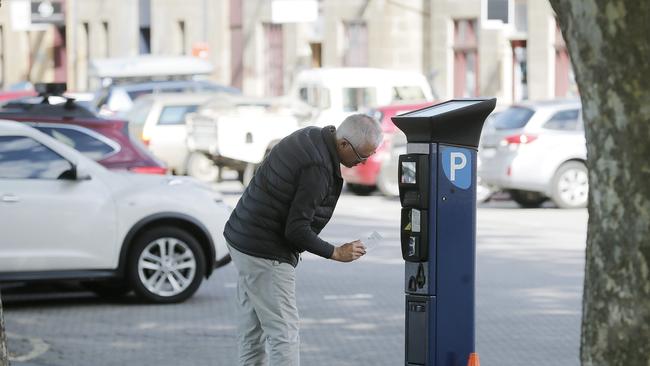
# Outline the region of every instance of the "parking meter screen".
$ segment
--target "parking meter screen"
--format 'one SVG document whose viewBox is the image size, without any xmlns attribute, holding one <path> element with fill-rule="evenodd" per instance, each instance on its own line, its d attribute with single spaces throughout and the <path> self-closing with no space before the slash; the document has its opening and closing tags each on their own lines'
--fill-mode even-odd
<svg viewBox="0 0 650 366">
<path fill-rule="evenodd" d="M 416 176 L 417 172 L 416 167 L 416 162 L 402 162 L 402 168 L 401 183 L 408 184 L 416 184 L 417 182 Z"/>
<path fill-rule="evenodd" d="M 425 109 L 413 112 L 414 113 L 403 115 L 410 117 L 430 117 L 451 111 L 457 109 L 463 108 L 473 104 L 476 104 L 482 102 L 479 100 L 461 100 L 457 101 L 453 101 L 436 105 Z"/>
</svg>

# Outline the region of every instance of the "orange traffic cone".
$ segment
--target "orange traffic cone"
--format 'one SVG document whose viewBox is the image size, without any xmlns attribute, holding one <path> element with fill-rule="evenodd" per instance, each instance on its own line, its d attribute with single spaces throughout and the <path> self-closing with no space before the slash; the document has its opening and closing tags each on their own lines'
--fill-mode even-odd
<svg viewBox="0 0 650 366">
<path fill-rule="evenodd" d="M 479 357 L 477 353 L 471 353 L 469 357 L 468 363 L 467 366 L 480 366 L 480 364 Z"/>
</svg>

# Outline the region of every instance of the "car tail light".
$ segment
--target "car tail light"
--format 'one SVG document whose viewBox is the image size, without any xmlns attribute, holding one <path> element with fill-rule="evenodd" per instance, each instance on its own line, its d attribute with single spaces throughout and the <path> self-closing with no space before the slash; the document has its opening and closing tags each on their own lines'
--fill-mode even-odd
<svg viewBox="0 0 650 366">
<path fill-rule="evenodd" d="M 142 133 L 141 136 L 141 140 L 145 146 L 149 146 L 150 142 L 150 137 L 144 133 Z"/>
<path fill-rule="evenodd" d="M 532 142 L 538 138 L 538 136 L 537 135 L 527 134 L 518 134 L 514 135 L 511 135 L 506 137 L 501 141 L 501 145 L 505 146 L 508 145 L 514 145 L 527 144 Z"/>
<path fill-rule="evenodd" d="M 167 174 L 167 169 L 163 167 L 153 166 L 138 166 L 140 167 L 135 167 L 128 169 L 132 172 L 142 174 L 156 174 L 163 175 Z"/>
</svg>

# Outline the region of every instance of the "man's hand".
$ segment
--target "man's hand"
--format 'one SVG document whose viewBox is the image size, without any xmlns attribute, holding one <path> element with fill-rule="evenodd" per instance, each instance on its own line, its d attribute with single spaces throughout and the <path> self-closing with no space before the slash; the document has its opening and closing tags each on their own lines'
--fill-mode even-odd
<svg viewBox="0 0 650 366">
<path fill-rule="evenodd" d="M 358 240 L 352 242 L 344 244 L 340 246 L 335 248 L 333 253 L 330 259 L 342 262 L 350 262 L 355 260 L 366 254 L 365 248 L 362 242 Z"/>
</svg>

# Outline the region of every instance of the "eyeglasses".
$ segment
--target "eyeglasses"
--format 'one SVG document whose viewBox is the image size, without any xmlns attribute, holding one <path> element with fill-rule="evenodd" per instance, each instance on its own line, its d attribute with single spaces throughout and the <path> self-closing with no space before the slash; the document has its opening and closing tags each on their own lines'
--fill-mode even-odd
<svg viewBox="0 0 650 366">
<path fill-rule="evenodd" d="M 357 158 L 357 162 L 360 163 L 362 163 L 366 161 L 369 157 L 363 157 L 357 152 L 355 148 L 350 142 L 350 141 L 345 138 L 344 139 L 349 145 L 351 147 Z"/>
</svg>

